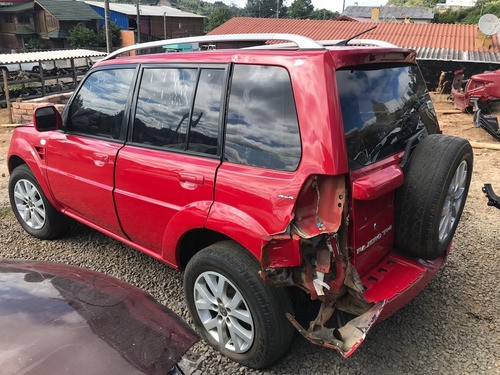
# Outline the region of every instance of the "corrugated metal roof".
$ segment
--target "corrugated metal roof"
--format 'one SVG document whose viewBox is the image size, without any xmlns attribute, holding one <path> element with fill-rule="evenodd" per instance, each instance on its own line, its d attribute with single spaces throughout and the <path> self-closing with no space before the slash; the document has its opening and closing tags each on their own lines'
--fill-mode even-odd
<svg viewBox="0 0 500 375">
<path fill-rule="evenodd" d="M 84 3 L 85 2 L 70 0 L 36 0 L 37 3 L 49 12 L 60 21 L 84 21 L 99 20 L 103 18 L 93 10 L 89 5 Z"/>
<path fill-rule="evenodd" d="M 160 6 L 140 5 L 140 14 L 144 16 L 164 16 L 164 14 L 168 17 L 195 18 L 204 18 L 206 17 L 196 14 L 182 11 L 178 9 L 172 7 L 166 6 Z M 131 4 L 109 3 L 110 10 L 128 15 L 135 16 L 137 13 L 137 9 L 135 4 Z M 90 1 L 85 1 L 85 3 L 97 7 L 104 8 L 104 2 Z"/>
<path fill-rule="evenodd" d="M 338 21 L 278 19 L 242 18 L 233 18 L 210 32 L 209 35 L 252 33 L 289 33 L 303 35 L 315 40 L 327 40 L 346 39 L 373 26 L 378 27 L 359 38 L 382 40 L 402 47 L 413 48 L 425 55 L 434 54 L 437 60 L 462 61 L 469 61 L 466 57 L 474 56 L 475 61 L 500 63 L 500 49 L 498 37 L 493 36 L 493 44 L 491 48 L 475 47 L 474 43 L 477 35 L 477 26 L 458 24 L 396 23 Z M 470 54 L 463 54 L 466 50 Z"/>
<path fill-rule="evenodd" d="M 7 64 L 42 61 L 61 60 L 73 58 L 80 58 L 101 56 L 105 56 L 107 54 L 103 52 L 81 49 L 77 49 L 73 50 L 61 50 L 53 51 L 31 52 L 24 53 L 6 54 L 0 54 L 0 64 Z"/>
<path fill-rule="evenodd" d="M 413 19 L 417 19 L 432 20 L 434 17 L 434 12 L 431 8 L 421 7 L 410 7 L 383 6 L 379 7 L 376 7 L 380 9 L 379 19 L 389 19 L 393 18 L 400 19 L 408 18 Z M 341 15 L 351 16 L 349 17 L 371 18 L 371 14 L 374 7 L 368 6 L 348 6 Z"/>
</svg>

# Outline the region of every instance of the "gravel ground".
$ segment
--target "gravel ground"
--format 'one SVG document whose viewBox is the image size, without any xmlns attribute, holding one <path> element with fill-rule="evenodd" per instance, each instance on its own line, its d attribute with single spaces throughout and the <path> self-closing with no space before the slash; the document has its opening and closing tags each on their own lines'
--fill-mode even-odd
<svg viewBox="0 0 500 375">
<path fill-rule="evenodd" d="M 471 189 L 462 220 L 456 235 L 453 250 L 445 266 L 427 288 L 408 305 L 387 320 L 374 327 L 359 350 L 348 360 L 343 359 L 334 351 L 312 345 L 300 337 L 295 339 L 287 355 L 279 362 L 265 372 L 253 371 L 229 361 L 203 343 L 198 343 L 194 350 L 205 355 L 203 373 L 214 374 L 252 373 L 259 374 L 430 374 L 500 374 L 500 291 L 498 287 L 500 258 L 500 211 L 486 206 L 486 201 L 480 190 L 483 182 L 493 182 L 500 192 L 500 151 L 480 150 L 475 149 L 475 167 Z M 0 138 L 0 257 L 57 261 L 102 272 L 129 282 L 147 291 L 159 301 L 190 322 L 182 291 L 182 274 L 139 252 L 80 224 L 75 224 L 68 236 L 56 241 L 40 241 L 29 236 L 19 226 L 9 208 L 6 187 L 8 179 L 5 166 L 5 157 L 10 131 L 1 129 Z"/>
</svg>

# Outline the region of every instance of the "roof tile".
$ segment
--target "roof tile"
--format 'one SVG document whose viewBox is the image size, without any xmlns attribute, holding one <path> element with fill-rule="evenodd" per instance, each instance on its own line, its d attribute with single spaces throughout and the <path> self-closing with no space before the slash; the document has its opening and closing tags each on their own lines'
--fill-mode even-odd
<svg viewBox="0 0 500 375">
<path fill-rule="evenodd" d="M 345 39 L 376 25 L 377 28 L 363 35 L 362 38 L 383 40 L 403 47 L 414 48 L 423 47 L 453 49 L 463 51 L 490 52 L 499 53 L 500 49 L 497 36 L 493 37 L 493 46 L 488 50 L 483 47 L 475 47 L 475 39 L 477 35 L 477 25 L 451 24 L 393 23 L 372 22 L 366 23 L 346 21 L 322 20 L 272 19 L 238 17 L 230 20 L 210 32 L 208 35 L 252 33 L 292 33 L 306 36 L 316 40 L 334 39 Z"/>
</svg>

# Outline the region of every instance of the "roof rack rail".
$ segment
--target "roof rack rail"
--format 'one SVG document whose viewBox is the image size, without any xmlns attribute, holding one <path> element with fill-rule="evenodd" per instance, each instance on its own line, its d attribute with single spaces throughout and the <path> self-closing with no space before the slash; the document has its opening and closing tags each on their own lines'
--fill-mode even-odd
<svg viewBox="0 0 500 375">
<path fill-rule="evenodd" d="M 216 42 L 254 41 L 266 41 L 270 40 L 283 41 L 288 41 L 292 42 L 301 50 L 321 50 L 326 48 L 310 38 L 299 35 L 291 34 L 283 34 L 277 33 L 275 34 L 238 34 L 216 35 L 210 35 L 189 37 L 155 41 L 137 44 L 121 48 L 111 53 L 101 60 L 101 61 L 113 59 L 119 55 L 127 52 L 160 47 L 169 45 L 193 43 Z"/>
<path fill-rule="evenodd" d="M 357 46 L 372 46 L 390 48 L 400 47 L 391 43 L 380 40 L 372 39 L 353 39 L 348 42 L 348 45 Z M 340 46 L 337 44 L 343 40 L 323 40 L 319 41 L 314 41 L 324 47 Z M 277 48 L 287 48 L 293 46 L 293 43 L 281 43 L 279 44 L 273 44 L 272 47 Z M 262 46 L 248 47 L 244 49 L 269 49 L 271 46 L 266 45 Z"/>
</svg>

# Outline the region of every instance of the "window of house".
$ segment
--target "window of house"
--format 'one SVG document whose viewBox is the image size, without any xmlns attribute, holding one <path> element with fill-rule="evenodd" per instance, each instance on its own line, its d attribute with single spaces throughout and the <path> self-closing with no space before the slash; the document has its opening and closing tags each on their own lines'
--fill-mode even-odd
<svg viewBox="0 0 500 375">
<path fill-rule="evenodd" d="M 13 16 L 11 15 L 5 15 L 4 17 L 5 23 L 13 23 Z"/>
<path fill-rule="evenodd" d="M 69 109 L 68 123 L 67 128 L 71 132 L 116 139 L 120 138 L 124 113 L 130 88 L 134 74 L 134 69 L 110 69 L 106 70 L 96 71 L 87 78 L 77 94 L 74 98 Z"/>
<path fill-rule="evenodd" d="M 298 122 L 290 78 L 287 71 L 283 67 L 248 65 L 236 65 L 233 73 L 226 124 L 225 148 L 224 155 L 225 161 L 280 170 L 291 171 L 295 170 L 300 162 L 301 154 L 301 146 Z"/>
<path fill-rule="evenodd" d="M 19 14 L 18 16 L 17 14 L 17 19 L 18 23 L 23 24 L 30 24 L 30 19 L 29 15 L 25 14 Z"/>
</svg>

